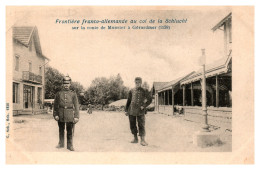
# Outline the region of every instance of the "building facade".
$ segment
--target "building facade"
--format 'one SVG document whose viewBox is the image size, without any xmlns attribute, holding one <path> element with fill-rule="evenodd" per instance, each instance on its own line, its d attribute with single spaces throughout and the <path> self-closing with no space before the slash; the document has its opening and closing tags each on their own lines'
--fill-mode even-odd
<svg viewBox="0 0 260 170">
<path fill-rule="evenodd" d="M 13 103 L 13 114 L 28 113 L 35 113 L 44 111 L 43 107 L 44 95 L 44 85 L 45 79 L 44 75 L 45 65 L 48 59 L 42 53 L 37 27 L 13 27 L 13 32 L 12 36 L 13 40 L 13 86 L 13 97 L 12 95 Z"/>
<path fill-rule="evenodd" d="M 224 56 L 219 60 L 205 66 L 206 82 L 206 98 L 208 110 L 208 121 L 210 125 L 219 127 L 223 127 L 227 129 L 232 129 L 232 13 L 230 13 L 212 28 L 212 31 L 223 31 L 224 35 L 224 40 L 223 44 L 224 52 Z M 156 111 L 164 114 L 171 115 L 180 109 L 182 110 L 185 116 L 185 119 L 192 121 L 201 123 L 203 121 L 202 110 L 202 88 L 201 84 L 202 78 L 202 69 L 195 72 L 193 72 L 179 79 L 177 79 L 165 84 L 156 90 L 154 95 L 159 97 L 156 104 L 155 102 L 155 108 L 159 108 Z"/>
<path fill-rule="evenodd" d="M 169 115 L 171 115 L 175 112 L 179 105 L 182 105 L 182 90 L 180 85 L 180 81 L 194 73 L 195 72 L 192 72 L 188 74 L 175 80 L 168 82 L 159 83 L 161 82 L 155 82 L 153 85 L 153 92 L 155 100 L 155 111 Z"/>
</svg>

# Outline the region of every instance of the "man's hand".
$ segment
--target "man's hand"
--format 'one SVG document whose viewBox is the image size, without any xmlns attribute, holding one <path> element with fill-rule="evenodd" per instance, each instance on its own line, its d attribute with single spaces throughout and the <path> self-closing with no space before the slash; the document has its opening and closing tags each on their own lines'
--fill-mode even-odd
<svg viewBox="0 0 260 170">
<path fill-rule="evenodd" d="M 55 116 L 54 120 L 55 119 L 57 122 L 59 120 L 59 116 Z"/>
<path fill-rule="evenodd" d="M 73 124 L 74 122 L 75 124 L 80 120 L 78 118 L 74 118 Z"/>
<path fill-rule="evenodd" d="M 129 116 L 129 113 L 127 112 L 124 113 L 126 114 L 124 115 Z"/>
<path fill-rule="evenodd" d="M 143 108 L 145 107 L 141 106 L 141 110 L 145 109 Z"/>
</svg>

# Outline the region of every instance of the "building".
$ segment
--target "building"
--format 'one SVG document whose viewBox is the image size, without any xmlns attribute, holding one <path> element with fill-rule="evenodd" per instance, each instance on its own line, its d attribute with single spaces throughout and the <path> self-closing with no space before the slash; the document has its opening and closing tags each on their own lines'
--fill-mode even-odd
<svg viewBox="0 0 260 170">
<path fill-rule="evenodd" d="M 213 126 L 219 127 L 223 127 L 227 129 L 232 129 L 232 12 L 223 19 L 212 28 L 213 31 L 217 31 L 219 30 L 224 32 L 224 41 L 223 45 L 224 51 L 224 56 L 219 60 L 205 66 L 206 78 L 206 93 L 208 112 L 208 123 Z M 182 109 L 186 119 L 192 121 L 201 123 L 203 121 L 202 117 L 202 90 L 201 92 L 202 69 L 199 70 L 191 73 L 179 79 L 174 80 L 162 86 L 155 91 L 155 96 L 158 96 L 158 101 L 157 105 L 159 113 L 162 113 L 170 115 L 174 114 L 175 108 Z"/>
<path fill-rule="evenodd" d="M 159 99 L 158 90 L 161 89 L 162 86 L 168 83 L 169 82 L 153 82 L 152 93 L 153 97 L 154 101 L 153 99 L 154 104 L 154 108 L 155 106 L 154 110 L 157 111 L 159 110 L 159 104 L 158 106 L 159 102 Z"/>
<path fill-rule="evenodd" d="M 176 110 L 176 106 L 181 105 L 182 103 L 182 93 L 180 83 L 181 80 L 185 78 L 194 73 L 195 72 L 192 72 L 188 74 L 175 80 L 168 82 L 155 82 L 153 85 L 153 92 L 155 100 L 155 111 L 159 112 L 160 113 L 164 113 L 169 115 L 173 115 L 175 110 Z"/>
<path fill-rule="evenodd" d="M 13 114 L 28 113 L 35 113 L 44 112 L 43 106 L 44 94 L 44 81 L 45 83 L 44 75 L 45 65 L 48 60 L 48 58 L 43 55 L 42 51 L 39 37 L 37 27 L 18 27 L 14 26 L 12 35 L 13 41 L 13 93 L 12 97 L 13 101 Z"/>
</svg>

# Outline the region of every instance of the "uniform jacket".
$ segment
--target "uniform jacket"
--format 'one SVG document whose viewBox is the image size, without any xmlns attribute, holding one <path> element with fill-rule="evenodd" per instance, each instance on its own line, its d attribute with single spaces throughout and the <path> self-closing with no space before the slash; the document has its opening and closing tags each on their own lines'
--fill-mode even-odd
<svg viewBox="0 0 260 170">
<path fill-rule="evenodd" d="M 135 88 L 130 90 L 129 92 L 127 101 L 126 106 L 126 110 L 124 110 L 130 114 L 128 115 L 138 116 L 146 114 L 146 107 L 149 106 L 152 101 L 152 99 L 148 91 L 141 87 L 139 88 Z M 144 108 L 142 111 L 141 106 L 145 107 Z"/>
<path fill-rule="evenodd" d="M 79 106 L 78 99 L 76 93 L 70 90 L 61 90 L 56 94 L 54 102 L 54 107 L 53 116 L 59 116 L 59 121 L 62 122 L 73 122 L 74 118 L 79 118 Z"/>
</svg>

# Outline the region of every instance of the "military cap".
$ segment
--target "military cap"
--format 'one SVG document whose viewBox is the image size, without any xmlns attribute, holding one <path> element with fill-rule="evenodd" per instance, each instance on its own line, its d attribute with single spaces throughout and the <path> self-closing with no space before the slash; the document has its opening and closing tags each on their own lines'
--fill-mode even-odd
<svg viewBox="0 0 260 170">
<path fill-rule="evenodd" d="M 142 78 L 140 77 L 136 77 L 135 79 L 135 83 L 137 81 L 141 81 L 142 83 Z"/>
<path fill-rule="evenodd" d="M 68 84 L 71 83 L 71 79 L 68 75 L 63 78 L 63 82 L 64 84 Z"/>
</svg>

